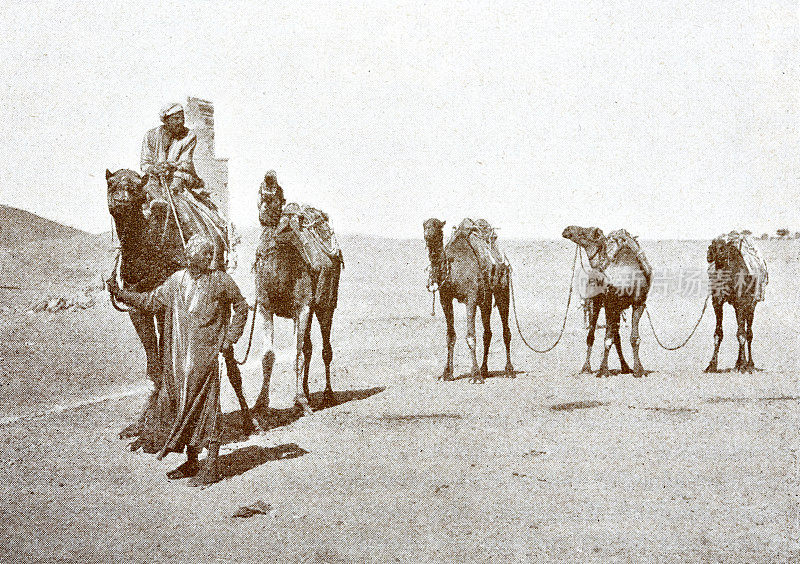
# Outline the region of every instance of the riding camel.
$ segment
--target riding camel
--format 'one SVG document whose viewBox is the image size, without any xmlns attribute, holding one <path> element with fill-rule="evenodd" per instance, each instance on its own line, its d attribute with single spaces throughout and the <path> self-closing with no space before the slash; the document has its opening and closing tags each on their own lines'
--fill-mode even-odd
<svg viewBox="0 0 800 564">
<path fill-rule="evenodd" d="M 326 383 L 323 398 L 323 407 L 336 404 L 331 382 L 331 364 L 333 357 L 331 333 L 334 312 L 337 305 L 340 273 L 344 265 L 343 257 L 324 213 L 309 207 L 302 208 L 296 204 L 286 204 L 282 187 L 278 183 L 273 170 L 266 174 L 260 190 L 259 219 L 263 227 L 254 265 L 258 309 L 264 321 L 267 347 L 262 359 L 263 383 L 254 409 L 264 410 L 269 406 L 269 384 L 275 359 L 274 344 L 274 315 L 293 320 L 296 349 L 294 368 L 296 379 L 295 405 L 306 415 L 312 414 L 308 381 L 312 350 L 311 332 L 312 320 L 316 315 L 322 335 L 322 356 L 325 367 Z"/>
<path fill-rule="evenodd" d="M 453 380 L 454 348 L 456 340 L 456 332 L 454 326 L 453 299 L 466 305 L 467 331 L 466 339 L 471 355 L 472 363 L 470 383 L 483 383 L 488 374 L 488 358 L 491 339 L 491 316 L 494 299 L 501 317 L 506 355 L 505 377 L 515 377 L 510 354 L 511 331 L 509 325 L 510 268 L 504 256 L 497 247 L 495 231 L 483 220 L 473 221 L 466 218 L 454 232 L 445 247 L 443 240 L 443 228 L 445 222 L 432 217 L 423 223 L 424 235 L 431 265 L 431 286 L 439 291 L 441 304 L 447 324 L 447 361 L 440 379 L 447 381 Z M 477 365 L 475 318 L 476 310 L 480 310 L 483 327 L 483 360 L 480 370 Z"/>
<path fill-rule="evenodd" d="M 758 250 L 747 236 L 734 231 L 716 238 L 708 246 L 707 255 L 709 283 L 716 322 L 714 337 L 714 352 L 705 372 L 718 372 L 718 353 L 723 337 L 723 307 L 726 302 L 733 306 L 737 322 L 737 337 L 739 348 L 735 369 L 740 372 L 753 372 L 755 368 L 752 357 L 753 321 L 756 304 L 764 299 L 764 293 L 768 278 L 766 263 Z"/>
<path fill-rule="evenodd" d="M 581 373 L 592 373 L 590 359 L 598 317 L 601 309 L 605 308 L 606 332 L 604 343 L 604 355 L 596 377 L 609 376 L 608 360 L 610 349 L 613 344 L 620 359 L 621 373 L 632 373 L 636 378 L 646 374 L 639 357 L 639 322 L 644 312 L 646 300 L 651 283 L 652 270 L 638 243 L 624 230 L 613 231 L 606 237 L 600 228 L 571 226 L 564 229 L 562 236 L 574 242 L 585 250 L 593 271 L 588 289 L 595 289 L 587 299 L 590 313 L 586 358 Z M 621 314 L 628 308 L 632 308 L 631 331 L 630 341 L 632 346 L 634 365 L 632 371 L 623 356 L 619 331 Z"/>
<path fill-rule="evenodd" d="M 120 253 L 117 259 L 116 272 L 120 285 L 137 292 L 148 292 L 159 286 L 173 273 L 187 265 L 181 235 L 188 238 L 197 231 L 190 225 L 185 225 L 179 230 L 173 217 L 168 210 L 147 215 L 143 212 L 142 205 L 146 199 L 145 189 L 146 179 L 131 170 L 123 169 L 112 173 L 106 170 L 108 209 L 114 220 L 116 232 L 120 242 Z M 148 414 L 155 406 L 161 384 L 162 367 L 161 348 L 161 336 L 163 332 L 163 315 L 153 316 L 131 308 L 127 311 L 145 351 L 147 362 L 147 376 L 154 387 L 137 420 L 120 432 L 120 438 L 132 438 L 141 435 Z M 243 433 L 249 434 L 258 428 L 258 423 L 252 418 L 243 393 L 241 375 L 231 348 L 223 352 L 226 364 L 228 377 L 237 396 L 241 410 Z M 148 449 L 159 448 L 152 445 L 137 445 Z M 113 303 L 118 310 L 125 311 L 118 304 Z"/>
</svg>

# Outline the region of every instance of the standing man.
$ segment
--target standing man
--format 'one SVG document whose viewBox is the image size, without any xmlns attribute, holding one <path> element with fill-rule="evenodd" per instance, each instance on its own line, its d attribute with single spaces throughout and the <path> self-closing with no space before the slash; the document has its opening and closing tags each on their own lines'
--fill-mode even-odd
<svg viewBox="0 0 800 564">
<path fill-rule="evenodd" d="M 188 237 L 189 233 L 207 233 L 214 246 L 214 257 L 211 268 L 219 269 L 225 267 L 225 253 L 229 247 L 226 222 L 219 214 L 203 188 L 204 184 L 197 174 L 193 161 L 197 138 L 184 124 L 183 106 L 177 102 L 165 106 L 160 113 L 162 125 L 148 131 L 143 139 L 140 163 L 141 169 L 147 179 L 145 188 L 149 213 L 162 217 L 166 220 L 173 212 L 169 209 L 173 205 L 183 234 Z"/>
<path fill-rule="evenodd" d="M 196 234 L 187 243 L 188 268 L 174 273 L 161 286 L 146 294 L 120 289 L 113 277 L 107 281 L 109 291 L 120 301 L 147 312 L 164 312 L 165 317 L 162 352 L 163 364 L 162 384 L 154 412 L 149 415 L 140 439 L 154 445 L 160 459 L 170 452 L 186 452 L 187 461 L 166 474 L 171 479 L 191 477 L 190 485 L 201 486 L 218 481 L 220 476 L 217 464 L 221 433 L 219 353 L 230 349 L 242 334 L 248 311 L 248 305 L 235 282 L 226 272 L 210 268 L 214 253 L 213 244 L 206 236 Z M 208 449 L 208 461 L 201 467 L 197 456 L 204 447 Z"/>
</svg>

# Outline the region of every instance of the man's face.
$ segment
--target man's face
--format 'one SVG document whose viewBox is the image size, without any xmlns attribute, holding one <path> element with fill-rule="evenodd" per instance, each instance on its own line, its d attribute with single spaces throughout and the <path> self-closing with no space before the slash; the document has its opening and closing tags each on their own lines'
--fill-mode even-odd
<svg viewBox="0 0 800 564">
<path fill-rule="evenodd" d="M 177 133 L 181 131 L 184 125 L 184 115 L 183 111 L 181 111 L 170 115 L 165 118 L 164 122 L 165 126 L 170 133 Z"/>
<path fill-rule="evenodd" d="M 195 252 L 189 259 L 189 267 L 200 272 L 209 269 L 214 256 L 214 249 L 210 246 L 204 246 L 199 252 Z"/>
</svg>

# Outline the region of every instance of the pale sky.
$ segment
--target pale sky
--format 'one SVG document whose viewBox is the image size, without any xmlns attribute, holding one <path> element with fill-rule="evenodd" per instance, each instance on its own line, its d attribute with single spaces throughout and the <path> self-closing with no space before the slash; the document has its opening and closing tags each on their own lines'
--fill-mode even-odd
<svg viewBox="0 0 800 564">
<path fill-rule="evenodd" d="M 782 226 L 800 232 L 800 159 L 798 155 L 798 12 L 795 2 L 544 2 L 525 8 L 518 2 L 301 3 L 295 2 L 6 2 L 0 8 L 0 119 L 4 133 L 0 138 L 0 201 L 93 232 L 108 230 L 104 169 L 138 168 L 141 140 L 146 130 L 158 125 L 158 109 L 166 102 L 198 96 L 215 104 L 217 156 L 230 158 L 231 220 L 241 228 L 257 224 L 255 197 L 263 172 L 274 168 L 289 200 L 310 203 L 329 212 L 336 232 L 421 238 L 421 223 L 432 215 L 456 224 L 464 216 L 483 217 L 500 228 L 501 237 L 558 237 L 566 224 L 623 227 L 646 238 L 706 238 L 734 228 L 773 233 Z"/>
</svg>

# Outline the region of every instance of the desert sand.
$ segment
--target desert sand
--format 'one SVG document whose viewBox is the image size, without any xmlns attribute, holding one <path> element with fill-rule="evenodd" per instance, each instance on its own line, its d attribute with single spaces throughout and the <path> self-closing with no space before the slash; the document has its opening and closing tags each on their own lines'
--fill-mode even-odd
<svg viewBox="0 0 800 564">
<path fill-rule="evenodd" d="M 563 340 L 551 354 L 528 352 L 515 332 L 511 347 L 517 378 L 492 377 L 483 385 L 437 381 L 445 356 L 444 322 L 439 305 L 431 317 L 431 296 L 425 289 L 427 257 L 422 240 L 403 241 L 357 236 L 340 237 L 346 260 L 333 334 L 337 405 L 300 420 L 290 406 L 293 382 L 290 322 L 277 322 L 278 361 L 272 381 L 271 410 L 256 414 L 266 431 L 240 441 L 236 401 L 226 380 L 223 385 L 227 443 L 222 447 L 223 481 L 199 490 L 164 476 L 183 459 L 173 454 L 162 460 L 129 449 L 116 433 L 135 418 L 145 398 L 144 355 L 128 319 L 110 307 L 99 282 L 111 263 L 111 237 L 61 232 L 23 245 L 5 238 L 1 244 L 4 283 L 25 287 L 3 293 L 0 385 L 0 540 L 6 562 L 525 562 L 529 561 L 784 562 L 800 560 L 800 467 L 797 454 L 800 423 L 798 376 L 800 284 L 796 275 L 800 245 L 790 241 L 760 242 L 771 270 L 766 300 L 756 308 L 754 355 L 759 372 L 704 374 L 711 352 L 714 321 L 710 307 L 689 345 L 672 353 L 659 348 L 643 318 L 641 357 L 649 375 L 641 380 L 618 374 L 603 379 L 577 373 L 584 360 L 585 332 L 579 300 L 573 299 Z M 556 339 L 564 311 L 574 248 L 566 241 L 505 241 L 504 248 L 513 265 L 518 316 L 526 339 L 542 348 Z M 660 338 L 670 345 L 683 340 L 701 311 L 706 288 L 653 291 L 648 304 Z M 706 241 L 641 241 L 654 269 L 704 271 Z M 38 300 L 73 295 L 92 296 L 94 305 L 86 310 L 29 312 Z M 261 332 L 257 323 L 251 356 L 244 367 L 245 391 L 252 404 L 260 386 Z M 252 302 L 252 233 L 241 246 L 234 276 Z M 721 368 L 733 367 L 736 351 L 734 311 L 727 305 Z M 468 370 L 463 307 L 456 306 L 457 372 Z M 504 363 L 499 319 L 495 311 L 490 369 L 501 370 Z M 317 326 L 310 389 L 321 392 L 324 383 Z M 266 514 L 234 519 L 237 509 L 261 501 L 270 506 Z M 630 355 L 629 324 L 624 324 L 623 349 Z M 598 334 L 593 364 L 599 365 L 602 334 Z M 246 336 L 236 347 L 242 357 Z"/>
</svg>

